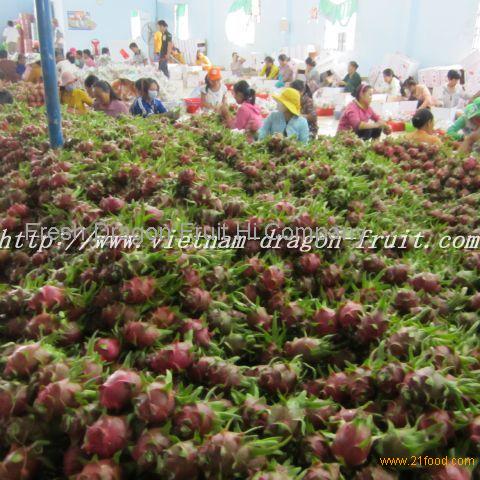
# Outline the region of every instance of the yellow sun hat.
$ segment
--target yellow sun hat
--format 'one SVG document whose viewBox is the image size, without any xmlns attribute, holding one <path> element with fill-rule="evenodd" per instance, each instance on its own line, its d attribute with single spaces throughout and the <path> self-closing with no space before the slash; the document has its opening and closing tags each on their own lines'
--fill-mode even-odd
<svg viewBox="0 0 480 480">
<path fill-rule="evenodd" d="M 299 116 L 301 112 L 301 99 L 300 92 L 295 89 L 291 88 L 285 88 L 280 95 L 272 95 L 272 98 L 284 105 L 293 115 Z"/>
</svg>

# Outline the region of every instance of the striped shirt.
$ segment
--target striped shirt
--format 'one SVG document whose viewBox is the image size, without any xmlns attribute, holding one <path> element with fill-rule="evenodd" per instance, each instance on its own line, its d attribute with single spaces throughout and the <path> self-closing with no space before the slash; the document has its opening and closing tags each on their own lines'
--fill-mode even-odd
<svg viewBox="0 0 480 480">
<path fill-rule="evenodd" d="M 156 114 L 160 114 L 167 113 L 167 110 L 161 101 L 158 99 L 153 100 L 151 103 L 147 101 L 142 97 L 137 97 L 132 105 L 130 111 L 132 115 L 137 116 L 147 117 Z"/>
</svg>

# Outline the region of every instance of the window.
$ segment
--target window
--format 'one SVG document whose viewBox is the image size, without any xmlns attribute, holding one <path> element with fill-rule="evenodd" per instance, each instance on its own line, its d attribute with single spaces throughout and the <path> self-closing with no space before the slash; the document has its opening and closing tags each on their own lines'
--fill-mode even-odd
<svg viewBox="0 0 480 480">
<path fill-rule="evenodd" d="M 337 22 L 333 23 L 329 20 L 326 20 L 325 27 L 324 48 L 327 49 L 341 51 L 350 51 L 354 50 L 356 26 L 356 13 L 354 13 L 346 23 Z"/>
<path fill-rule="evenodd" d="M 476 14 L 474 31 L 473 45 L 473 49 L 480 49 L 480 2 Z"/>
<path fill-rule="evenodd" d="M 255 24 L 260 22 L 260 0 L 235 0 L 230 7 L 225 24 L 226 35 L 228 40 L 236 45 L 240 46 L 253 45 L 255 42 Z"/>
<path fill-rule="evenodd" d="M 175 32 L 175 36 L 180 40 L 189 40 L 189 12 L 187 4 L 177 4 L 174 6 L 174 10 L 175 26 L 174 24 Z"/>
</svg>

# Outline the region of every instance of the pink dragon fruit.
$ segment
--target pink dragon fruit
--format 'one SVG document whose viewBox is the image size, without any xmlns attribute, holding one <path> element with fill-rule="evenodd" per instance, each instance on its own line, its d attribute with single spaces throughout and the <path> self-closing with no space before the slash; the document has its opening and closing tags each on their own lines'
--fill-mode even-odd
<svg viewBox="0 0 480 480">
<path fill-rule="evenodd" d="M 105 213 L 110 214 L 117 214 L 124 208 L 126 204 L 124 200 L 110 196 L 101 200 L 99 205 L 101 210 Z"/>
<path fill-rule="evenodd" d="M 197 404 L 186 405 L 178 412 L 175 415 L 174 420 L 175 430 L 182 439 L 191 439 L 196 432 L 203 436 L 211 432 L 213 428 L 216 417 L 214 411 L 205 403 L 195 403 Z"/>
<path fill-rule="evenodd" d="M 419 428 L 423 430 L 427 430 L 431 431 L 431 436 L 435 438 L 439 438 L 445 446 L 454 437 L 455 433 L 451 416 L 446 410 L 432 410 L 422 415 L 419 420 Z"/>
<path fill-rule="evenodd" d="M 310 467 L 303 478 L 303 480 L 340 480 L 340 465 L 331 463 L 326 464 L 319 462 Z"/>
<path fill-rule="evenodd" d="M 176 323 L 178 319 L 176 315 L 169 307 L 165 306 L 166 307 L 159 307 L 152 312 L 148 318 L 150 323 L 152 323 L 159 328 L 163 329 L 167 329 Z"/>
<path fill-rule="evenodd" d="M 38 313 L 42 312 L 42 310 L 51 310 L 55 308 L 61 308 L 65 306 L 66 300 L 64 290 L 58 287 L 50 285 L 45 285 L 39 289 L 39 290 L 30 301 L 28 305 L 30 309 L 35 311 Z"/>
<path fill-rule="evenodd" d="M 258 379 L 259 387 L 271 394 L 279 393 L 286 394 L 290 392 L 295 388 L 298 378 L 296 373 L 291 366 L 281 363 L 277 363 L 269 366 L 262 366 L 258 368 L 259 374 Z"/>
<path fill-rule="evenodd" d="M 154 296 L 155 292 L 155 279 L 151 277 L 134 277 L 134 278 L 124 283 L 121 290 L 126 302 L 132 304 L 143 304 L 149 300 Z"/>
<path fill-rule="evenodd" d="M 341 404 L 345 404 L 349 398 L 349 394 L 350 380 L 348 376 L 342 372 L 337 373 L 332 373 L 327 379 L 324 386 L 323 393 L 326 398 L 332 398 L 336 402 Z"/>
<path fill-rule="evenodd" d="M 28 405 L 27 386 L 11 382 L 0 382 L 0 420 L 7 420 L 12 416 L 18 416 L 23 414 L 26 412 Z"/>
<path fill-rule="evenodd" d="M 411 285 L 416 292 L 422 290 L 427 293 L 432 294 L 438 293 L 441 289 L 440 281 L 439 276 L 431 273 L 423 273 L 416 276 L 409 281 Z"/>
<path fill-rule="evenodd" d="M 117 452 L 123 450 L 127 445 L 130 435 L 129 427 L 125 419 L 121 417 L 102 415 L 94 424 L 88 427 L 85 435 L 83 447 L 84 451 L 90 455 L 97 455 L 101 458 L 110 458 Z"/>
<path fill-rule="evenodd" d="M 186 320 L 180 329 L 180 332 L 184 335 L 191 331 L 193 332 L 193 340 L 194 344 L 198 345 L 205 348 L 209 346 L 213 335 L 205 325 L 199 320 L 194 319 Z"/>
<path fill-rule="evenodd" d="M 100 395 L 100 404 L 108 410 L 111 411 L 119 411 L 127 407 L 135 396 L 140 392 L 142 382 L 140 377 L 136 372 L 129 370 L 117 370 L 107 378 L 107 380 L 99 387 Z"/>
<path fill-rule="evenodd" d="M 261 279 L 261 283 L 264 288 L 269 292 L 273 292 L 279 290 L 283 285 L 285 281 L 284 273 L 279 267 L 275 266 L 269 266 L 262 274 Z"/>
<path fill-rule="evenodd" d="M 119 356 L 121 352 L 121 345 L 119 340 L 115 338 L 100 338 L 95 342 L 94 351 L 98 353 L 103 360 L 107 362 L 112 362 L 116 361 Z"/>
<path fill-rule="evenodd" d="M 346 423 L 340 426 L 336 433 L 335 438 L 331 446 L 331 451 L 338 460 L 350 467 L 362 465 L 368 459 L 372 444 L 371 431 L 369 427 L 363 424 L 353 422 L 351 423 Z"/>
<path fill-rule="evenodd" d="M 298 261 L 299 267 L 303 274 L 308 275 L 312 275 L 316 273 L 319 269 L 321 265 L 321 260 L 318 255 L 313 253 L 303 255 Z"/>
<path fill-rule="evenodd" d="M 337 316 L 339 325 L 345 329 L 357 326 L 360 322 L 363 311 L 363 306 L 355 302 L 351 301 L 347 301 L 339 310 Z"/>
<path fill-rule="evenodd" d="M 154 382 L 147 387 L 145 393 L 139 395 L 136 399 L 136 410 L 139 418 L 149 424 L 159 425 L 164 423 L 169 420 L 173 413 L 175 408 L 175 396 L 173 391 L 163 383 L 159 382 Z"/>
<path fill-rule="evenodd" d="M 165 374 L 167 370 L 171 370 L 175 372 L 179 372 L 189 368 L 193 361 L 192 346 L 191 342 L 173 342 L 172 344 L 158 351 L 151 356 L 149 360 L 150 368 L 155 372 L 161 374 Z"/>
<path fill-rule="evenodd" d="M 40 464 L 39 460 L 32 447 L 22 446 L 12 446 L 10 451 L 0 464 L 0 478 L 3 480 L 34 480 L 39 470 Z"/>
<path fill-rule="evenodd" d="M 355 333 L 355 337 L 362 345 L 369 344 L 381 338 L 388 328 L 388 323 L 381 311 L 377 311 L 372 314 L 363 316 L 361 319 L 356 332 Z"/>
<path fill-rule="evenodd" d="M 169 439 L 164 434 L 161 429 L 152 429 L 148 430 L 145 430 L 141 435 L 132 451 L 132 457 L 141 470 L 149 470 L 154 468 L 157 462 L 156 458 L 162 454 L 165 450 L 169 448 L 171 444 Z"/>
<path fill-rule="evenodd" d="M 180 442 L 176 443 L 167 449 L 164 453 L 164 457 L 162 463 L 162 471 L 169 472 L 170 478 L 177 480 L 191 480 L 199 477 L 198 447 L 188 440 L 187 442 Z"/>
<path fill-rule="evenodd" d="M 4 371 L 4 375 L 17 375 L 23 377 L 28 376 L 35 372 L 39 366 L 47 363 L 51 358 L 50 354 L 42 347 L 40 343 L 35 343 L 33 344 L 21 345 L 17 346 L 13 352 L 8 356 Z"/>
<path fill-rule="evenodd" d="M 201 313 L 207 311 L 211 305 L 212 299 L 211 294 L 207 291 L 197 287 L 189 288 L 185 293 L 184 301 L 184 305 L 188 311 L 193 312 L 197 312 Z"/>
<path fill-rule="evenodd" d="M 68 378 L 57 382 L 51 383 L 40 391 L 34 403 L 34 408 L 48 418 L 52 418 L 63 414 L 67 408 L 72 408 L 78 406 L 76 395 L 82 390 L 80 385 L 69 381 Z"/>
<path fill-rule="evenodd" d="M 268 331 L 271 329 L 272 322 L 272 318 L 263 307 L 257 307 L 256 309 L 248 314 L 247 319 L 249 326 L 253 329 L 262 329 Z"/>
<path fill-rule="evenodd" d="M 120 467 L 112 460 L 101 460 L 86 464 L 81 472 L 75 477 L 75 480 L 121 480 L 122 474 Z"/>
<path fill-rule="evenodd" d="M 161 336 L 161 333 L 154 325 L 144 322 L 135 321 L 137 322 L 130 322 L 125 325 L 123 329 L 123 339 L 129 344 L 142 349 L 151 347 L 158 341 Z"/>
<path fill-rule="evenodd" d="M 87 459 L 84 455 L 81 449 L 78 445 L 71 445 L 65 452 L 63 456 L 63 472 L 65 476 L 70 477 L 80 472 Z"/>
<path fill-rule="evenodd" d="M 472 475 L 470 471 L 460 466 L 456 465 L 450 465 L 437 469 L 431 472 L 430 480 L 472 480 Z"/>
<path fill-rule="evenodd" d="M 327 307 L 323 307 L 316 312 L 315 313 L 312 319 L 312 325 L 315 332 L 322 336 L 337 334 L 338 329 L 337 316 L 335 311 Z"/>
</svg>

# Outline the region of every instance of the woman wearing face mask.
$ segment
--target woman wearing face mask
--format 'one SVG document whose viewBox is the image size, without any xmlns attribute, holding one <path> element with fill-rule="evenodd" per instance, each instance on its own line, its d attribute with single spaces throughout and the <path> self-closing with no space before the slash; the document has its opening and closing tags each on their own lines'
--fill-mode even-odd
<svg viewBox="0 0 480 480">
<path fill-rule="evenodd" d="M 205 80 L 206 84 L 201 90 L 202 109 L 217 109 L 226 101 L 227 89 L 222 83 L 221 79 L 222 79 L 221 71 L 217 68 L 212 68 L 207 75 Z"/>
<path fill-rule="evenodd" d="M 270 115 L 266 120 L 259 132 L 259 139 L 261 140 L 271 135 L 278 134 L 282 134 L 286 137 L 294 137 L 301 143 L 308 143 L 310 136 L 308 122 L 301 114 L 301 96 L 299 91 L 293 88 L 285 88 L 280 95 L 271 95 L 277 102 L 278 106 L 278 110 Z"/>
<path fill-rule="evenodd" d="M 98 81 L 94 86 L 94 99 L 95 97 L 94 108 L 97 111 L 102 111 L 107 115 L 116 118 L 122 115 L 128 115 L 128 108 L 125 103 L 123 103 L 115 93 L 109 83 L 105 81 Z"/>
<path fill-rule="evenodd" d="M 142 79 L 136 86 L 141 96 L 137 97 L 131 107 L 131 114 L 135 116 L 141 116 L 145 118 L 157 114 L 162 114 L 167 113 L 167 110 L 161 101 L 157 98 L 159 93 L 159 84 L 153 79 L 147 78 L 149 79 Z"/>
<path fill-rule="evenodd" d="M 390 127 L 384 122 L 380 118 L 373 110 L 370 106 L 372 100 L 373 90 L 371 86 L 365 84 L 361 84 L 354 94 L 354 99 L 345 109 L 340 119 L 337 132 L 348 131 L 353 131 L 361 138 L 365 140 L 372 139 L 376 139 L 380 137 L 383 130 L 388 135 L 391 131 Z"/>
<path fill-rule="evenodd" d="M 61 103 L 68 106 L 73 112 L 83 114 L 87 112 L 87 107 L 92 107 L 94 102 L 92 98 L 83 90 L 74 87 L 77 81 L 76 77 L 70 72 L 64 72 L 61 77 L 60 85 L 60 97 Z"/>
</svg>

